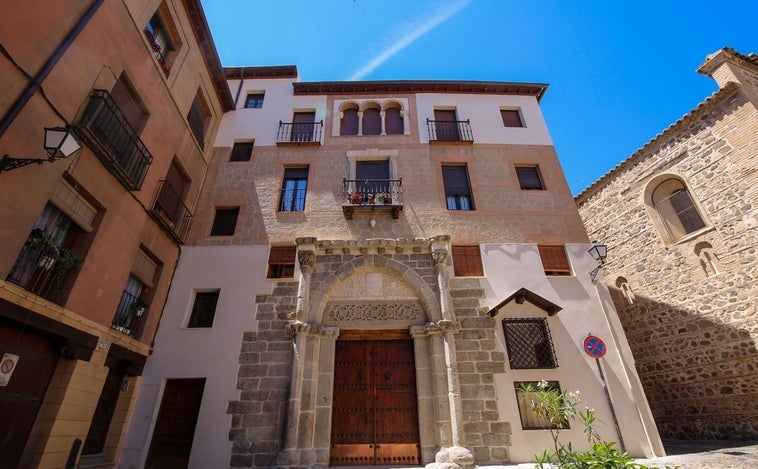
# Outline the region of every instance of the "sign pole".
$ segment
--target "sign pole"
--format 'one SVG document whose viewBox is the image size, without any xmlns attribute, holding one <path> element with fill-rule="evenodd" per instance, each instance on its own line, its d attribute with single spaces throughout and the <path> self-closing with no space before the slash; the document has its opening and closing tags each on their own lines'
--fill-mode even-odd
<svg viewBox="0 0 758 469">
<path fill-rule="evenodd" d="M 600 375 L 602 383 L 606 396 L 611 412 L 617 434 L 622 452 L 626 452 L 625 445 L 620 429 L 618 420 L 612 400 L 611 395 L 609 390 L 599 358 L 595 358 L 596 362 Z"/>
<path fill-rule="evenodd" d="M 587 354 L 595 359 L 603 387 L 612 416 L 622 452 L 626 452 L 624 441 L 622 435 L 608 385 L 607 384 L 600 360 L 606 354 L 607 348 L 603 340 L 596 336 L 590 335 L 588 334 L 583 343 L 583 348 L 586 354 Z"/>
</svg>

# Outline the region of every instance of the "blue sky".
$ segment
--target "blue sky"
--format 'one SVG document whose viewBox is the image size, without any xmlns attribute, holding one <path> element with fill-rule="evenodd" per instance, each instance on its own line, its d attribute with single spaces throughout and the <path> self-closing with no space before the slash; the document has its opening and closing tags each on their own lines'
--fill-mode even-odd
<svg viewBox="0 0 758 469">
<path fill-rule="evenodd" d="M 530 0 L 517 2 L 506 0 L 202 0 L 223 66 L 297 65 L 302 81 L 410 79 L 470 80 L 547 83 L 551 86 L 540 104 L 572 193 L 577 194 L 717 90 L 715 82 L 695 71 L 708 54 L 728 45 L 745 54 L 756 51 L 758 4 L 753 0 L 715 1 L 612 1 Z"/>
</svg>

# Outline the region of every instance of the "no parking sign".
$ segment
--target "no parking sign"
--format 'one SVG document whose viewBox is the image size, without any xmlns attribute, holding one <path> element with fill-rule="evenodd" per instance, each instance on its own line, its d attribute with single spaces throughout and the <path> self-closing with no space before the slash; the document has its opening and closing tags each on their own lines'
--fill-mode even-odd
<svg viewBox="0 0 758 469">
<path fill-rule="evenodd" d="M 0 361 L 0 386 L 7 386 L 18 361 L 19 356 L 13 354 L 5 353 Z"/>
<path fill-rule="evenodd" d="M 598 336 L 589 335 L 584 339 L 583 346 L 584 351 L 589 355 L 594 358 L 602 358 L 605 354 L 607 350 L 606 346 L 602 340 Z"/>
</svg>

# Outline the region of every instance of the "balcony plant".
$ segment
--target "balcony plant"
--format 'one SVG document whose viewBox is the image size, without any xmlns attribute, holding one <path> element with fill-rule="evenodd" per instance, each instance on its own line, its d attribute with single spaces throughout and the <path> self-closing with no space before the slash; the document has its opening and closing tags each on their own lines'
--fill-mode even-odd
<svg viewBox="0 0 758 469">
<path fill-rule="evenodd" d="M 30 246 L 42 252 L 42 256 L 39 261 L 38 265 L 46 270 L 52 270 L 55 276 L 56 282 L 60 283 L 64 275 L 69 271 L 78 268 L 82 262 L 82 258 L 70 250 L 57 245 L 54 239 L 47 233 L 39 229 L 34 229 L 31 233 L 28 242 Z"/>
<path fill-rule="evenodd" d="M 350 198 L 350 202 L 355 205 L 361 205 L 363 202 L 364 196 L 362 192 L 352 192 Z"/>
<path fill-rule="evenodd" d="M 376 202 L 379 204 L 391 204 L 391 197 L 389 193 L 387 192 L 378 192 L 375 197 Z"/>
</svg>

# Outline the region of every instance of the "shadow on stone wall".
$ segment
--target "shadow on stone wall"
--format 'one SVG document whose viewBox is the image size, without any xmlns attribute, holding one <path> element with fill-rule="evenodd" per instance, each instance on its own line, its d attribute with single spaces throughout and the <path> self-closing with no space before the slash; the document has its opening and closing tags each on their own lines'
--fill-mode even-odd
<svg viewBox="0 0 758 469">
<path fill-rule="evenodd" d="M 697 302 L 698 312 L 636 295 L 631 304 L 619 289 L 610 287 L 611 294 L 634 355 L 636 366 L 662 439 L 758 440 L 758 352 L 754 338 L 758 326 L 750 319 L 755 307 L 719 308 L 719 301 L 738 303 L 737 298 L 730 300 L 725 294 Z"/>
</svg>

